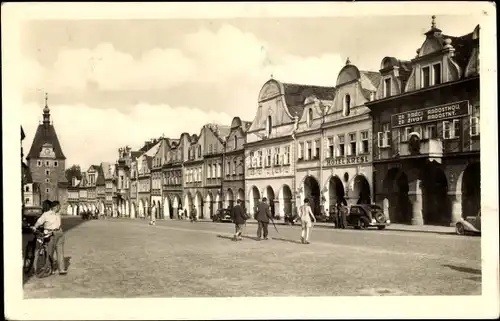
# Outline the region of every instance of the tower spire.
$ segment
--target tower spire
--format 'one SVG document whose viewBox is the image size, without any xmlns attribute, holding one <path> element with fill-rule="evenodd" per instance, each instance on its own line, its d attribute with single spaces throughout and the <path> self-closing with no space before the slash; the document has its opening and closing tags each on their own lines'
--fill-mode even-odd
<svg viewBox="0 0 500 321">
<path fill-rule="evenodd" d="M 49 123 L 50 125 L 50 110 L 48 106 L 48 95 L 49 94 L 45 93 L 45 105 L 43 111 L 43 123 L 48 125 Z"/>
<path fill-rule="evenodd" d="M 436 21 L 435 23 L 436 16 L 434 15 L 430 18 L 432 18 L 431 29 L 435 29 L 436 27 Z"/>
</svg>

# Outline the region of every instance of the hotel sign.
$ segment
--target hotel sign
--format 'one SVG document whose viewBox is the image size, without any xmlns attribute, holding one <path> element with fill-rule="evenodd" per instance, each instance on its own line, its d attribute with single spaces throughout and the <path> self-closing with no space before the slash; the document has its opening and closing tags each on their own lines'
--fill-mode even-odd
<svg viewBox="0 0 500 321">
<path fill-rule="evenodd" d="M 395 128 L 436 121 L 465 116 L 469 114 L 469 103 L 467 100 L 423 109 L 409 111 L 392 115 L 391 118 L 391 122 L 392 128 Z"/>
<path fill-rule="evenodd" d="M 355 164 L 366 163 L 369 161 L 367 156 L 346 156 L 348 157 L 331 158 L 326 160 L 326 166 L 345 165 Z"/>
</svg>

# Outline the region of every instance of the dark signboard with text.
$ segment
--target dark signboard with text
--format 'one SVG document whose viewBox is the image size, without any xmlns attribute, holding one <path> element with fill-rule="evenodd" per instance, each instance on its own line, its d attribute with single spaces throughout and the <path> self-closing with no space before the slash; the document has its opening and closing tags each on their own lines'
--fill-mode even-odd
<svg viewBox="0 0 500 321">
<path fill-rule="evenodd" d="M 392 115 L 391 118 L 391 124 L 392 128 L 401 127 L 430 122 L 460 117 L 465 116 L 469 114 L 469 101 L 459 101 L 456 102 L 428 108 L 409 111 Z"/>
</svg>

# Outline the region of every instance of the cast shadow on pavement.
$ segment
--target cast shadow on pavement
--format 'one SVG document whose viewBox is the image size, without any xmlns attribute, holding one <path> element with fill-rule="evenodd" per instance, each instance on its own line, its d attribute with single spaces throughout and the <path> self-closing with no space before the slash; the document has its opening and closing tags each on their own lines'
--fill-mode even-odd
<svg viewBox="0 0 500 321">
<path fill-rule="evenodd" d="M 300 241 L 287 239 L 282 238 L 278 238 L 274 237 L 271 239 L 275 240 L 287 242 L 292 243 L 299 244 L 303 244 Z"/>
<path fill-rule="evenodd" d="M 218 238 L 226 239 L 231 240 L 233 240 L 233 236 L 221 235 L 217 235 Z M 250 239 L 255 241 L 259 241 L 260 239 L 256 237 L 254 237 L 242 235 L 241 237 L 246 239 Z"/>
<path fill-rule="evenodd" d="M 473 274 L 479 275 L 483 275 L 482 274 L 481 270 L 477 269 L 470 268 L 457 266 L 445 264 L 444 264 L 441 266 L 447 267 L 454 270 L 461 272 Z"/>
</svg>

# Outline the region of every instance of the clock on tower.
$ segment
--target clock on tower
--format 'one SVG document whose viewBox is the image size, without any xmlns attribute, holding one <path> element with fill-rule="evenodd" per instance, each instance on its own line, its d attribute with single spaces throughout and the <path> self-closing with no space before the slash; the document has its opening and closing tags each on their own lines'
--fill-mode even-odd
<svg viewBox="0 0 500 321">
<path fill-rule="evenodd" d="M 51 144 L 44 144 L 40 153 L 40 157 L 43 158 L 55 158 L 55 153 Z"/>
</svg>

